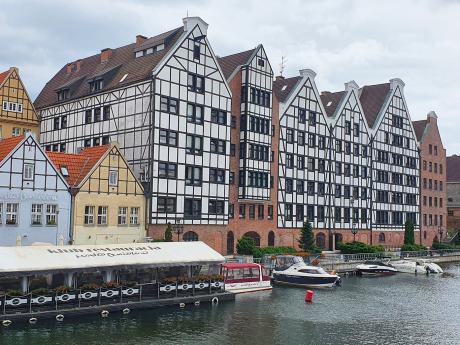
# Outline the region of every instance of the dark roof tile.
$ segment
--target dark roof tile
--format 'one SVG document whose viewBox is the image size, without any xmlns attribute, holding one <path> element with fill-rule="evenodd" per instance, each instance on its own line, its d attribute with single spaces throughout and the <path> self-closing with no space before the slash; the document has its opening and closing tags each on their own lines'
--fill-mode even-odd
<svg viewBox="0 0 460 345">
<path fill-rule="evenodd" d="M 249 61 L 249 59 L 257 48 L 255 48 L 250 50 L 230 55 L 223 57 L 218 57 L 218 62 L 226 79 L 228 79 L 236 68 L 239 66 L 247 64 Z"/>
<path fill-rule="evenodd" d="M 277 77 L 273 84 L 273 91 L 276 96 L 280 102 L 285 102 L 295 87 L 302 78 L 301 76 L 297 76 L 295 77 L 287 78 L 283 78 Z"/>
<path fill-rule="evenodd" d="M 346 91 L 340 91 L 338 92 L 322 92 L 320 97 L 328 117 L 332 117 L 334 114 L 337 108 L 341 103 L 342 99 L 346 94 Z"/>
<path fill-rule="evenodd" d="M 382 84 L 365 86 L 361 88 L 360 100 L 369 128 L 372 128 L 374 125 L 378 115 L 390 91 L 390 83 L 386 83 Z"/>
<path fill-rule="evenodd" d="M 447 168 L 446 167 L 447 182 L 460 182 L 460 156 L 456 155 L 451 156 L 446 158 Z"/>
</svg>

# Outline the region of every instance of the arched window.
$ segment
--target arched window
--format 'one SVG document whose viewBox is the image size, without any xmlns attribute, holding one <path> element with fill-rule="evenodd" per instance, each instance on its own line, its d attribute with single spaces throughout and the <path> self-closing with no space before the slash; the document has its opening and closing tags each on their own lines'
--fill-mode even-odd
<svg viewBox="0 0 460 345">
<path fill-rule="evenodd" d="M 316 245 L 320 248 L 324 249 L 325 247 L 325 237 L 324 233 L 321 232 L 316 235 Z"/>
<path fill-rule="evenodd" d="M 189 231 L 183 234 L 183 240 L 186 241 L 198 241 L 198 234 L 193 231 Z"/>
<path fill-rule="evenodd" d="M 384 233 L 380 233 L 379 236 L 379 242 L 380 242 L 384 243 L 385 241 L 385 235 Z"/>
<path fill-rule="evenodd" d="M 232 231 L 229 231 L 227 234 L 227 254 L 233 254 L 234 252 L 234 235 Z"/>
<path fill-rule="evenodd" d="M 260 237 L 258 233 L 253 231 L 251 231 L 244 234 L 243 237 L 248 237 L 253 239 L 256 246 L 259 247 L 260 247 Z"/>
<path fill-rule="evenodd" d="M 275 246 L 275 233 L 272 231 L 271 230 L 268 234 L 268 246 L 273 247 Z"/>
<path fill-rule="evenodd" d="M 338 233 L 336 233 L 335 236 L 335 243 L 337 244 L 343 242 L 343 238 L 342 234 Z"/>
</svg>

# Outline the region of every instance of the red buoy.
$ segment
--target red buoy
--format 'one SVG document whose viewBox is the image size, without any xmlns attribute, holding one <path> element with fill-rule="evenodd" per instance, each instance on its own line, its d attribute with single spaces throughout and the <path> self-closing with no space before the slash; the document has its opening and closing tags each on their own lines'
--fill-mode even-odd
<svg viewBox="0 0 460 345">
<path fill-rule="evenodd" d="M 314 292 L 311 290 L 307 290 L 306 293 L 305 298 L 305 302 L 311 303 L 313 300 Z"/>
</svg>

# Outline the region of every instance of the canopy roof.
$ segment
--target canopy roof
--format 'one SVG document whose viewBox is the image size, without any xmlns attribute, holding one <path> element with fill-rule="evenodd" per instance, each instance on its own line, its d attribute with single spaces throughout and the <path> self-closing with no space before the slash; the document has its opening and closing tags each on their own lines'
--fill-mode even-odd
<svg viewBox="0 0 460 345">
<path fill-rule="evenodd" d="M 217 252 L 202 242 L 169 242 L 99 245 L 46 246 L 0 247 L 0 275 L 23 273 L 78 271 L 97 268 L 117 268 L 162 267 L 181 266 L 224 263 L 225 258 Z"/>
<path fill-rule="evenodd" d="M 228 270 L 247 268 L 260 268 L 261 266 L 261 265 L 254 263 L 226 263 L 222 265 L 225 268 L 230 269 Z"/>
</svg>

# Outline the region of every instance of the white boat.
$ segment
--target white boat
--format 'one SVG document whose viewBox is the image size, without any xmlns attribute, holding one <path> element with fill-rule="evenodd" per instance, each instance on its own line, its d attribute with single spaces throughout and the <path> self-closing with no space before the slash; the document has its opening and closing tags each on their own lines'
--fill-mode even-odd
<svg viewBox="0 0 460 345">
<path fill-rule="evenodd" d="M 392 266 L 389 262 L 385 263 L 381 261 L 366 261 L 362 264 L 360 264 L 356 266 L 356 270 L 358 275 L 390 275 L 394 274 L 398 272 L 396 268 Z"/>
<path fill-rule="evenodd" d="M 231 292 L 235 293 L 256 292 L 254 291 L 268 290 L 272 289 L 271 278 L 268 274 L 264 274 L 264 268 L 262 265 L 254 263 L 226 263 L 222 265 L 222 274 L 224 277 L 225 290 Z"/>
<path fill-rule="evenodd" d="M 431 274 L 444 273 L 441 267 L 435 263 L 425 259 L 415 259 L 409 258 L 404 260 L 393 261 L 392 264 L 398 271 L 398 272 L 416 274 Z"/>
<path fill-rule="evenodd" d="M 301 257 L 286 255 L 286 256 L 277 256 L 275 267 L 273 273 L 273 279 L 275 283 L 282 284 L 306 287 L 332 287 L 336 285 L 340 285 L 340 277 L 336 274 L 326 272 L 323 268 L 316 266 L 308 266 Z"/>
</svg>

